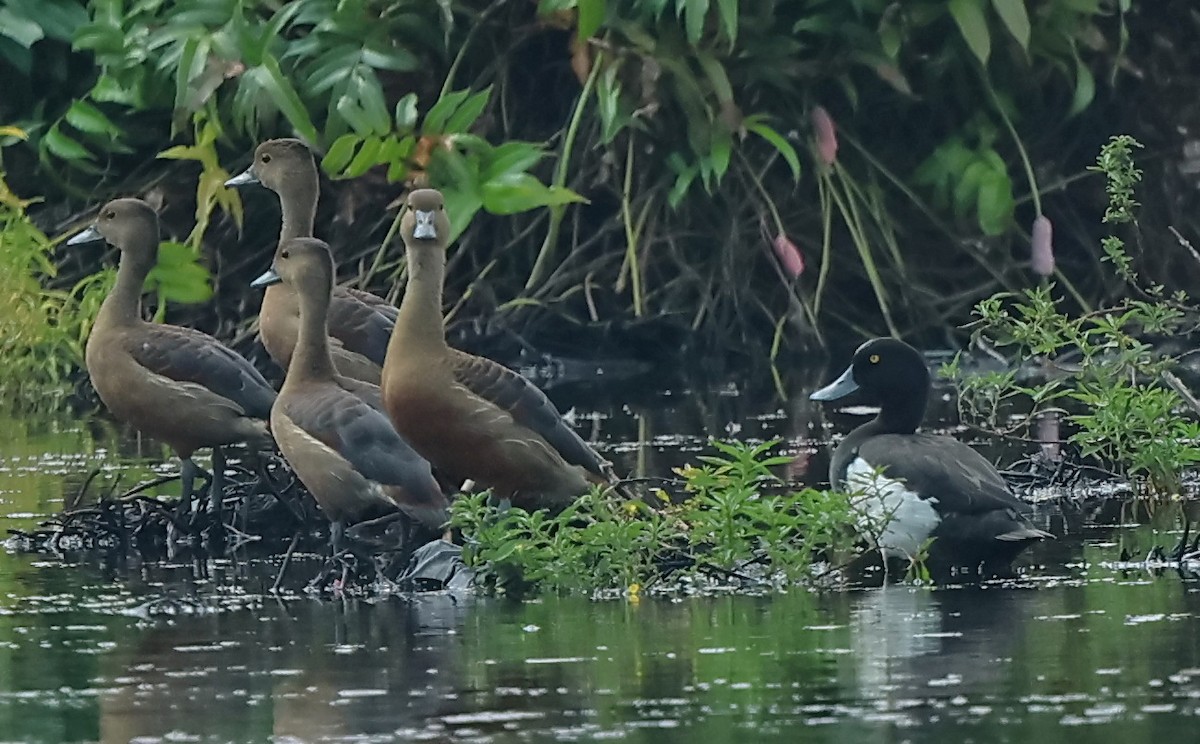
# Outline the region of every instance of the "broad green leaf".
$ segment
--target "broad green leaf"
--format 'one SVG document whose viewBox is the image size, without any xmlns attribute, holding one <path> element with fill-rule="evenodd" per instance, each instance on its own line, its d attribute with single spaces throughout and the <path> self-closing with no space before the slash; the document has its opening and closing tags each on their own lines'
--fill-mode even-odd
<svg viewBox="0 0 1200 744">
<path fill-rule="evenodd" d="M 705 18 L 709 5 L 709 0 L 677 0 L 677 14 L 684 19 L 687 38 L 692 45 L 696 45 L 700 41 L 703 31 Z"/>
<path fill-rule="evenodd" d="M 392 123 L 378 78 L 364 69 L 359 67 L 359 71 L 354 77 L 353 87 L 356 93 L 361 110 L 370 127 L 370 132 L 377 135 L 384 135 L 390 131 Z"/>
<path fill-rule="evenodd" d="M 555 206 L 586 201 L 583 197 L 568 188 L 547 186 L 529 173 L 515 173 L 482 184 L 483 205 L 490 213 L 505 215 L 518 213 L 544 206 Z"/>
<path fill-rule="evenodd" d="M 774 129 L 766 124 L 758 117 L 748 117 L 743 123 L 747 130 L 756 134 L 764 139 L 777 150 L 787 163 L 792 171 L 794 179 L 799 180 L 801 173 L 800 162 L 794 147 L 781 135 Z"/>
<path fill-rule="evenodd" d="M 76 0 L 6 0 L 5 5 L 19 15 L 36 20 L 46 38 L 70 43 L 76 31 L 88 23 L 90 5 Z"/>
<path fill-rule="evenodd" d="M 600 27 L 605 17 L 606 0 L 578 0 L 577 7 L 577 37 L 582 40 L 592 37 Z"/>
<path fill-rule="evenodd" d="M 321 162 L 322 169 L 329 175 L 333 177 L 340 177 L 353 157 L 361 139 L 357 134 L 350 133 L 341 136 L 332 144 Z"/>
<path fill-rule="evenodd" d="M 460 133 L 468 131 L 485 109 L 490 97 L 491 85 L 483 90 L 469 97 L 448 117 L 443 132 L 453 134 Z"/>
<path fill-rule="evenodd" d="M 263 84 L 276 105 L 303 139 L 311 143 L 320 143 L 320 135 L 313 124 L 305 107 L 294 87 L 284 76 L 275 58 L 270 55 L 264 55 L 262 67 L 268 72 Z"/>
<path fill-rule="evenodd" d="M 470 94 L 470 90 L 462 90 L 450 92 L 441 97 L 430 109 L 426 114 L 423 124 L 422 131 L 426 134 L 440 134 L 445 132 L 445 124 L 451 115 Z"/>
<path fill-rule="evenodd" d="M 975 159 L 963 170 L 954 172 L 953 207 L 954 213 L 960 217 L 969 215 L 971 210 L 976 207 L 979 191 L 983 181 L 993 176 L 997 171 L 986 161 L 982 159 Z"/>
<path fill-rule="evenodd" d="M 65 114 L 65 118 L 72 126 L 81 131 L 91 134 L 116 136 L 120 136 L 120 131 L 112 121 L 95 106 L 84 100 L 80 99 L 73 102 Z"/>
<path fill-rule="evenodd" d="M 483 160 L 481 171 L 481 177 L 484 182 L 491 181 L 511 173 L 522 173 L 544 158 L 547 152 L 538 144 L 529 142 L 514 141 L 505 143 L 493 149 Z"/>
<path fill-rule="evenodd" d="M 984 0 L 949 0 L 949 9 L 972 53 L 986 66 L 990 54 L 990 36 L 984 12 Z"/>
<path fill-rule="evenodd" d="M 357 153 L 345 170 L 345 176 L 353 178 L 358 177 L 364 174 L 373 167 L 380 164 L 378 157 L 382 144 L 381 138 L 374 136 L 364 138 Z"/>
<path fill-rule="evenodd" d="M 413 53 L 401 47 L 381 47 L 377 45 L 368 45 L 362 49 L 361 58 L 363 62 L 373 68 L 405 72 L 417 69 L 420 65 L 419 61 Z"/>
<path fill-rule="evenodd" d="M 1030 22 L 1024 0 L 992 0 L 993 6 L 1008 30 L 1024 50 L 1028 51 L 1030 36 Z"/>
<path fill-rule="evenodd" d="M 8 7 L 0 7 L 0 35 L 8 38 L 27 50 L 35 43 L 43 38 L 45 34 L 41 26 L 29 18 L 16 15 Z"/>
<path fill-rule="evenodd" d="M 46 149 L 54 155 L 68 161 L 89 161 L 94 160 L 94 156 L 81 144 L 75 140 L 63 134 L 56 122 L 46 133 L 42 138 L 42 142 Z"/>
</svg>

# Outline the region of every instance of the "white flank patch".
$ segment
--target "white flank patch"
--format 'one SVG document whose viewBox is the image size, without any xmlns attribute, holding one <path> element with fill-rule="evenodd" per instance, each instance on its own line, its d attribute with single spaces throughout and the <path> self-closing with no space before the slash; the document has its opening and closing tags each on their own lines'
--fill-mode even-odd
<svg viewBox="0 0 1200 744">
<path fill-rule="evenodd" d="M 861 511 L 861 526 L 875 541 L 879 549 L 888 557 L 914 558 L 941 520 L 933 505 L 937 503 L 936 498 L 922 499 L 901 481 L 884 476 L 862 458 L 858 457 L 847 466 L 845 479 L 847 491 L 854 495 L 853 502 Z"/>
</svg>

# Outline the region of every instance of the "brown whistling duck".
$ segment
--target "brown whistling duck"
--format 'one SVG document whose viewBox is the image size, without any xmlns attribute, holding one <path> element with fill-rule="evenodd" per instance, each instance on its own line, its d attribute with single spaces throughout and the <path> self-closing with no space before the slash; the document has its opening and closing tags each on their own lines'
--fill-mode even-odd
<svg viewBox="0 0 1200 744">
<path fill-rule="evenodd" d="M 448 503 L 434 478 L 429 463 L 419 455 L 396 432 L 379 404 L 378 388 L 356 380 L 347 380 L 337 373 L 330 351 L 327 320 L 334 278 L 334 264 L 327 244 L 312 238 L 294 238 L 281 244 L 271 268 L 252 283 L 252 287 L 286 285 L 298 299 L 300 316 L 298 336 L 283 385 L 271 411 L 271 426 L 281 451 L 332 524 L 331 541 L 334 554 L 340 553 L 345 524 L 391 513 L 397 509 L 430 530 L 438 530 L 448 519 Z"/>
<path fill-rule="evenodd" d="M 91 381 L 105 406 L 116 418 L 169 445 L 182 460 L 180 516 L 190 509 L 194 478 L 200 470 L 191 458 L 197 448 L 212 447 L 213 457 L 210 507 L 219 519 L 224 467 L 223 446 L 243 442 L 259 448 L 270 443 L 266 422 L 277 394 L 250 362 L 205 333 L 179 326 L 146 322 L 140 314 L 140 297 L 146 277 L 156 262 L 159 243 L 159 226 L 156 212 L 142 200 L 127 198 L 111 201 L 100 210 L 95 224 L 68 240 L 69 246 L 106 241 L 119 249 L 121 254 L 115 285 L 101 306 L 86 345 L 86 365 Z"/>
<path fill-rule="evenodd" d="M 384 404 L 397 430 L 436 468 L 452 474 L 456 479 L 471 478 L 482 488 L 491 488 L 495 497 L 525 508 L 562 507 L 588 490 L 589 483 L 613 483 L 611 467 L 565 423 L 551 402 L 529 381 L 498 363 L 449 348 L 445 339 L 442 309 L 443 282 L 450 225 L 440 191 L 425 189 L 410 193 L 400 230 L 406 246 L 408 273 L 407 285 L 387 351 L 382 384 Z"/>
<path fill-rule="evenodd" d="M 251 166 L 243 173 L 226 181 L 226 186 L 260 184 L 279 195 L 282 215 L 278 247 L 293 238 L 314 236 L 314 225 L 319 189 L 318 171 L 311 152 L 301 141 L 294 139 L 277 139 L 264 142 L 256 148 Z M 337 370 L 345 376 L 377 384 L 397 310 L 383 299 L 367 292 L 335 285 L 329 312 L 329 332 L 332 337 L 331 352 Z M 263 297 L 259 318 L 260 338 L 270 357 L 286 371 L 297 342 L 299 323 L 299 302 L 296 291 L 285 283 L 268 286 Z"/>
</svg>

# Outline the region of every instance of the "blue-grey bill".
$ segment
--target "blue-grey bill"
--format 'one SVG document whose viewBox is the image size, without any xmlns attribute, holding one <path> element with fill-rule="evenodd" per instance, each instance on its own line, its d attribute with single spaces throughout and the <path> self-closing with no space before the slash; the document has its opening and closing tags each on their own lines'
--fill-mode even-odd
<svg viewBox="0 0 1200 744">
<path fill-rule="evenodd" d="M 227 187 L 235 187 L 260 183 L 259 178 L 254 174 L 253 169 L 247 169 L 246 171 L 225 181 L 224 185 Z"/>
<path fill-rule="evenodd" d="M 417 239 L 436 239 L 437 235 L 435 219 L 435 212 L 429 211 L 414 210 L 415 223 L 414 226 L 413 237 Z"/>
<path fill-rule="evenodd" d="M 853 367 L 848 367 L 842 375 L 828 385 L 810 394 L 810 399 L 818 401 L 835 401 L 851 394 L 860 389 L 853 375 Z"/>
<path fill-rule="evenodd" d="M 93 225 L 89 227 L 67 240 L 67 245 L 81 245 L 105 241 L 103 237 Z"/>
<path fill-rule="evenodd" d="M 250 286 L 254 288 L 261 288 L 279 283 L 283 280 L 278 273 L 273 269 L 269 269 L 252 281 Z"/>
</svg>

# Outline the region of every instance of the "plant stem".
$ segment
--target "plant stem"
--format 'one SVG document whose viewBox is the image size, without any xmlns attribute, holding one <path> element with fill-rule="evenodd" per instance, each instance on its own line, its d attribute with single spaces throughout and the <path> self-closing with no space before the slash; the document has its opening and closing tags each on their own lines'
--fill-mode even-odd
<svg viewBox="0 0 1200 744">
<path fill-rule="evenodd" d="M 565 134 L 552 185 L 555 188 L 564 188 L 567 179 L 569 162 L 584 109 L 589 99 L 603 59 L 603 52 L 598 52 L 593 62 L 592 68 L 578 99 Z M 556 245 L 562 220 L 565 214 L 566 205 L 549 206 L 550 220 L 546 237 L 541 247 L 525 284 L 524 291 L 529 292 L 542 277 L 546 270 L 552 251 Z"/>
</svg>

